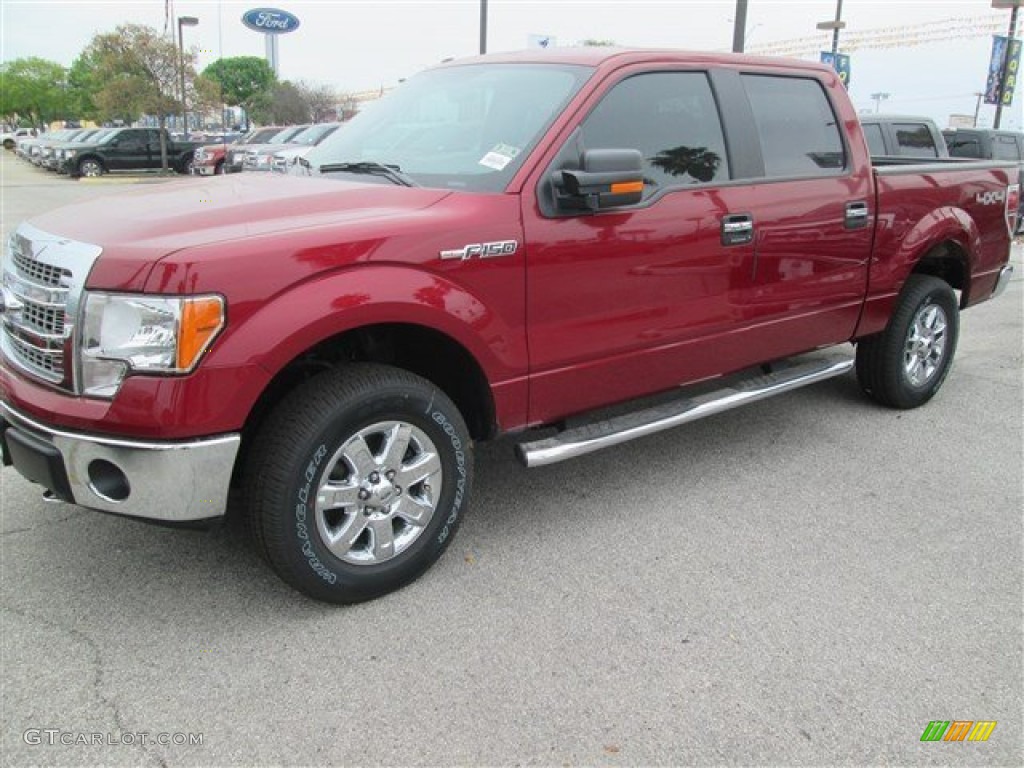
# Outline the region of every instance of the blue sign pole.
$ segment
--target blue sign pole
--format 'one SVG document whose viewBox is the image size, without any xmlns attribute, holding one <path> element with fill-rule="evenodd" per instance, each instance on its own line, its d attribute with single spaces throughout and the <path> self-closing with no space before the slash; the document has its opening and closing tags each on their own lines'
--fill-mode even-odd
<svg viewBox="0 0 1024 768">
<path fill-rule="evenodd" d="M 825 64 L 831 66 L 837 73 L 845 88 L 849 88 L 852 73 L 851 66 L 851 59 L 849 55 L 828 51 L 820 51 L 820 61 Z"/>
</svg>

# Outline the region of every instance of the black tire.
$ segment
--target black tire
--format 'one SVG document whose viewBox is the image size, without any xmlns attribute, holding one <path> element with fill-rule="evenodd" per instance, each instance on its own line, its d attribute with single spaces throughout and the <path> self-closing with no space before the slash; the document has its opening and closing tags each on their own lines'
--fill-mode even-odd
<svg viewBox="0 0 1024 768">
<path fill-rule="evenodd" d="M 5 150 L 12 150 L 15 146 L 15 142 L 11 139 L 5 139 L 3 142 L 3 146 Z"/>
<path fill-rule="evenodd" d="M 185 175 L 191 175 L 194 162 L 194 158 L 190 155 L 181 159 L 178 165 L 178 173 Z"/>
<path fill-rule="evenodd" d="M 473 479 L 473 447 L 463 418 L 449 398 L 426 380 L 402 370 L 374 364 L 355 364 L 318 375 L 295 390 L 276 407 L 257 434 L 246 468 L 245 484 L 248 524 L 257 547 L 283 581 L 311 597 L 333 603 L 353 603 L 372 599 L 407 585 L 432 565 L 451 542 L 467 507 Z M 425 517 L 414 525 L 401 513 L 408 508 Z M 412 481 L 427 468 L 439 468 L 422 481 Z M 333 504 L 323 501 L 336 488 Z M 391 445 L 399 460 L 386 456 Z M 394 424 L 393 438 L 383 437 Z M 398 484 L 403 479 L 411 484 L 404 489 Z M 398 434 L 406 435 L 405 449 Z"/>
<path fill-rule="evenodd" d="M 908 409 L 923 405 L 937 393 L 949 372 L 957 346 L 959 323 L 959 312 L 956 294 L 946 282 L 935 277 L 915 274 L 909 277 L 899 297 L 895 311 L 883 333 L 860 340 L 857 345 L 856 362 L 857 378 L 864 391 L 879 403 L 893 408 Z"/>
<path fill-rule="evenodd" d="M 222 175 L 225 173 L 224 168 L 224 162 L 223 160 L 215 164 L 214 175 Z"/>
<path fill-rule="evenodd" d="M 105 168 L 103 164 L 99 159 L 92 157 L 87 157 L 79 160 L 76 166 L 77 175 L 81 177 L 97 177 L 105 174 Z"/>
</svg>

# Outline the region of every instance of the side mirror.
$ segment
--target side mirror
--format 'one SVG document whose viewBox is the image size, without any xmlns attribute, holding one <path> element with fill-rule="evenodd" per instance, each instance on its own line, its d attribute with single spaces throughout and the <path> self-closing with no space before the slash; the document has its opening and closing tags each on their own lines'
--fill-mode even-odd
<svg viewBox="0 0 1024 768">
<path fill-rule="evenodd" d="M 561 209 L 593 211 L 635 204 L 641 201 L 644 187 L 643 172 L 643 159 L 640 151 L 633 149 L 594 149 L 583 152 L 581 170 L 567 169 L 556 172 L 554 180 L 558 204 Z"/>
</svg>

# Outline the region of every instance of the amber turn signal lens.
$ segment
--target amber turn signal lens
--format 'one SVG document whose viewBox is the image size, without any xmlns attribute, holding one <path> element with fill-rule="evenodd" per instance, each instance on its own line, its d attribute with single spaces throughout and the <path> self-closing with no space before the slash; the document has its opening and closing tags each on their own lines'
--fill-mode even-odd
<svg viewBox="0 0 1024 768">
<path fill-rule="evenodd" d="M 613 183 L 611 186 L 611 194 L 626 194 L 642 192 L 643 190 L 643 181 L 637 181 L 635 182 L 631 182 Z"/>
<path fill-rule="evenodd" d="M 224 325 L 224 303 L 222 298 L 217 296 L 186 299 L 182 307 L 180 330 L 177 353 L 177 368 L 184 371 L 192 368 Z"/>
</svg>

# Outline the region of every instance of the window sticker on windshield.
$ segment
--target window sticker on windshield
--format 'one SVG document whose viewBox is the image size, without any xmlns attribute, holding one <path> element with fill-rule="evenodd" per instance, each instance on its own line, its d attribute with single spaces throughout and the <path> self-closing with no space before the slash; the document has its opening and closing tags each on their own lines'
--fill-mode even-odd
<svg viewBox="0 0 1024 768">
<path fill-rule="evenodd" d="M 488 152 L 479 162 L 479 164 L 499 171 L 504 169 L 520 152 L 520 148 L 515 147 L 501 143 L 499 143 Z"/>
</svg>

